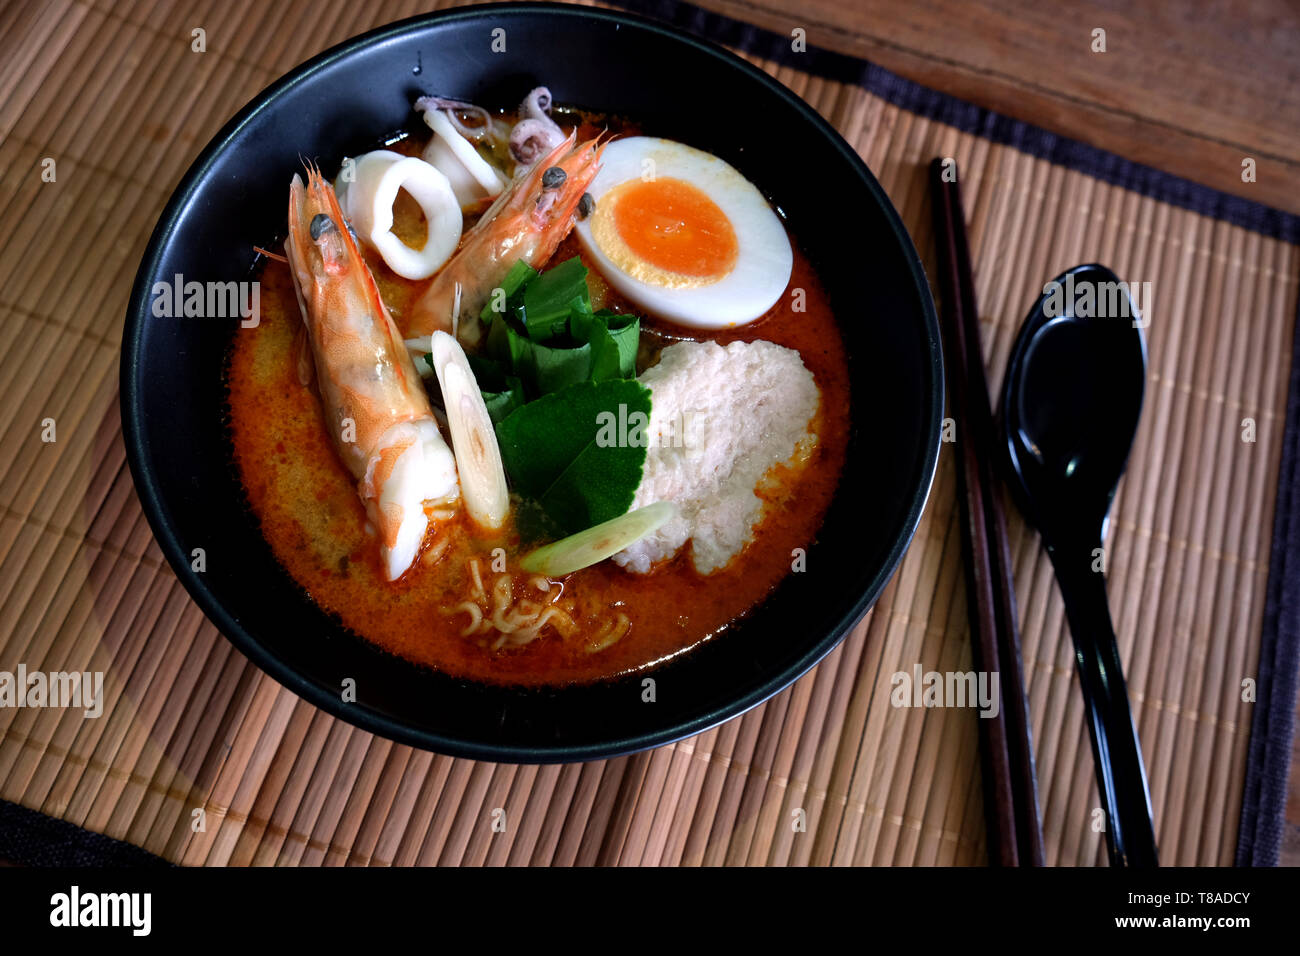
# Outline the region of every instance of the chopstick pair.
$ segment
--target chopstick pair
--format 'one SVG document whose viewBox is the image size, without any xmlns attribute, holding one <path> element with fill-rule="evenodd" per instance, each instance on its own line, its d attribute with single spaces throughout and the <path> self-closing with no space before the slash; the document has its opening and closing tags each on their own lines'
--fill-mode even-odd
<svg viewBox="0 0 1300 956">
<path fill-rule="evenodd" d="M 962 544 L 975 670 L 998 674 L 1002 700 L 995 717 L 979 716 L 989 863 L 1005 866 L 1043 866 L 1044 856 L 1027 702 L 1024 685 L 1011 564 L 999 483 L 994 468 L 994 429 L 980 341 L 974 287 L 956 167 L 954 160 L 935 158 L 930 173 L 948 375 L 958 457 L 958 491 L 962 522 Z"/>
</svg>

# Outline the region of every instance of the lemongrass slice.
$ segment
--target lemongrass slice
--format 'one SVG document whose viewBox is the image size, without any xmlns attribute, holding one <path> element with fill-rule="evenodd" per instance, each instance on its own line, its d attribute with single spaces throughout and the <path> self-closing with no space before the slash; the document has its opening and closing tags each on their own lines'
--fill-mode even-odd
<svg viewBox="0 0 1300 956">
<path fill-rule="evenodd" d="M 518 562 L 523 572 L 543 574 L 549 578 L 557 578 L 597 563 L 615 554 L 656 530 L 676 515 L 677 509 L 675 503 L 664 501 L 645 506 L 532 551 Z"/>
<path fill-rule="evenodd" d="M 423 153 L 424 160 L 435 166 L 447 177 L 457 199 L 462 207 L 474 204 L 484 197 L 495 197 L 503 191 L 505 184 L 502 176 L 482 157 L 471 143 L 458 133 L 444 112 L 430 107 L 423 112 L 425 122 L 436 134 Z"/>
<path fill-rule="evenodd" d="M 411 280 L 426 279 L 439 269 L 457 248 L 463 228 L 461 206 L 448 180 L 438 169 L 421 159 L 386 150 L 376 150 L 353 159 L 353 180 L 347 181 L 340 177 L 338 193 L 341 205 L 361 240 L 376 250 L 395 273 Z M 411 248 L 393 233 L 393 206 L 400 189 L 405 189 L 419 204 L 427 223 L 427 237 L 422 249 Z"/>
<path fill-rule="evenodd" d="M 426 379 L 434 377 L 435 373 L 432 365 L 433 359 L 432 353 L 433 349 L 431 336 L 420 336 L 403 341 L 412 360 L 421 376 Z M 455 294 L 451 312 L 451 338 L 457 338 L 459 315 L 462 298 L 462 286 L 458 281 L 455 285 Z M 428 356 L 427 362 L 424 356 Z"/>
<path fill-rule="evenodd" d="M 479 526 L 497 532 L 504 524 L 509 510 L 509 496 L 500 452 L 494 428 L 464 351 L 456 339 L 442 331 L 435 331 L 431 338 L 431 360 L 441 387 L 459 473 L 461 493 L 469 515 Z"/>
</svg>

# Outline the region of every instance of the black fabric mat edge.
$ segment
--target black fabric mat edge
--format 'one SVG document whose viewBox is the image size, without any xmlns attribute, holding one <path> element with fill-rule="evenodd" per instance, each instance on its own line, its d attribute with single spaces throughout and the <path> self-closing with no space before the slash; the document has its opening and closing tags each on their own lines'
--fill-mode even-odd
<svg viewBox="0 0 1300 956">
<path fill-rule="evenodd" d="M 167 867 L 173 864 L 141 848 L 5 800 L 0 800 L 0 862 L 35 867 Z"/>
<path fill-rule="evenodd" d="M 1253 717 L 1236 857 L 1238 866 L 1277 866 L 1283 840 L 1294 729 L 1298 674 L 1300 670 L 1300 513 L 1297 509 L 1297 493 L 1300 489 L 1300 333 L 1293 344 L 1288 396 L 1257 682 L 1257 696 Z"/>
</svg>

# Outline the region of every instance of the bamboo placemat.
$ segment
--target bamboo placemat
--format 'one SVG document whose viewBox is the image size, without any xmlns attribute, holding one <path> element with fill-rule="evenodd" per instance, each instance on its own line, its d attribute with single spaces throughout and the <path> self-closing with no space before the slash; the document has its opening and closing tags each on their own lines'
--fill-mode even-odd
<svg viewBox="0 0 1300 956">
<path fill-rule="evenodd" d="M 8 414 L 0 430 L 0 669 L 105 671 L 106 705 L 96 720 L 76 710 L 0 708 L 0 797 L 189 864 L 376 864 L 979 863 L 985 859 L 975 710 L 892 708 L 890 676 L 897 671 L 970 669 L 951 446 L 945 444 L 927 510 L 906 558 L 871 614 L 819 667 L 765 705 L 702 736 L 624 759 L 545 768 L 451 760 L 378 739 L 307 705 L 247 663 L 201 615 L 163 562 L 136 500 L 124 458 L 116 396 L 118 349 L 131 279 L 162 205 L 201 146 L 253 94 L 301 60 L 364 29 L 430 8 L 421 2 L 265 4 L 258 0 L 121 4 L 55 1 L 0 7 L 0 201 L 6 226 L 0 258 L 1 386 Z M 990 381 L 996 388 L 1019 321 L 1045 280 L 1079 261 L 1102 260 L 1127 280 L 1151 282 L 1149 390 L 1132 460 L 1112 513 L 1109 569 L 1111 601 L 1148 768 L 1164 863 L 1232 862 L 1252 707 L 1241 699 L 1257 663 L 1300 268 L 1295 236 L 1242 224 L 1230 201 L 1213 216 L 1150 187 L 1149 172 L 1111 158 L 1086 170 L 1042 131 L 911 94 L 891 97 L 877 70 L 872 93 L 854 80 L 751 57 L 822 112 L 857 149 L 887 189 L 929 263 L 933 256 L 925 164 L 935 155 L 956 157 L 963 179 Z M 1091 759 L 1062 608 L 1037 537 L 1011 514 L 1011 534 L 1049 863 L 1092 864 L 1105 859 Z M 192 51 L 193 29 L 205 30 L 206 53 Z M 56 441 L 42 441 L 45 418 L 55 419 Z M 495 808 L 506 809 L 506 832 L 494 832 Z"/>
</svg>

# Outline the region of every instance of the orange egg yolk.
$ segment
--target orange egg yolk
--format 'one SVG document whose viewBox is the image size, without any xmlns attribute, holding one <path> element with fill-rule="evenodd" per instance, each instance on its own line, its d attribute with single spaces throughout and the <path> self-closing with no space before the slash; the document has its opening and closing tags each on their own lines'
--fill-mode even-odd
<svg viewBox="0 0 1300 956">
<path fill-rule="evenodd" d="M 612 217 L 619 236 L 636 257 L 659 269 L 704 280 L 716 280 L 730 272 L 738 258 L 738 243 L 734 228 L 722 209 L 699 188 L 680 179 L 660 178 L 649 181 L 635 181 L 623 184 L 619 190 Z"/>
</svg>

